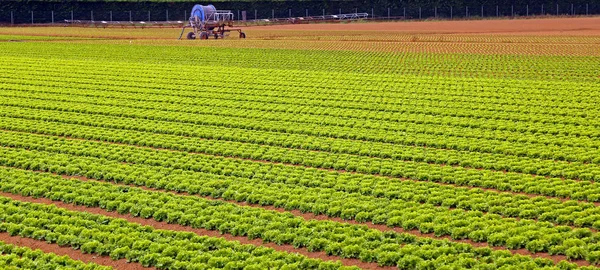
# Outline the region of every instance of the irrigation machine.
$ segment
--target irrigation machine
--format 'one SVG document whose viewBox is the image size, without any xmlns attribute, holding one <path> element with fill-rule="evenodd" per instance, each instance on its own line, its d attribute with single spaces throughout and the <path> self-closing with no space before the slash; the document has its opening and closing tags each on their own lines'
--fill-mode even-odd
<svg viewBox="0 0 600 270">
<path fill-rule="evenodd" d="M 208 39 L 212 37 L 216 39 L 225 37 L 227 33 L 234 31 L 238 32 L 240 38 L 246 38 L 246 34 L 241 29 L 233 28 L 234 14 L 228 10 L 218 10 L 212 5 L 195 5 L 191 12 L 188 25 L 183 26 L 179 39 L 181 39 L 184 33 L 186 28 L 192 28 L 192 32 L 188 32 L 186 38 L 192 40 L 197 38 L 202 39 Z"/>
</svg>

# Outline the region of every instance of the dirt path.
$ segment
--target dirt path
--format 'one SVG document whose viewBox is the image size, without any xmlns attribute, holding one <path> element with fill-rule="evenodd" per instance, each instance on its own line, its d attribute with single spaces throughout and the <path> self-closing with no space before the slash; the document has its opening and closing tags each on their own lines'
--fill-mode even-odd
<svg viewBox="0 0 600 270">
<path fill-rule="evenodd" d="M 107 256 L 99 256 L 92 254 L 85 254 L 77 250 L 75 250 L 69 247 L 62 247 L 55 244 L 50 244 L 44 241 L 16 236 L 11 236 L 5 232 L 0 232 L 0 241 L 9 244 L 37 249 L 47 253 L 53 253 L 62 256 L 67 256 L 72 259 L 81 261 L 87 263 L 94 263 L 100 265 L 113 267 L 115 269 L 131 270 L 152 269 L 155 268 L 146 268 L 137 263 L 129 263 L 124 259 L 115 261 Z"/>
<path fill-rule="evenodd" d="M 584 18 L 539 18 L 535 19 L 491 20 L 455 21 L 415 22 L 386 22 L 335 24 L 294 24 L 269 26 L 247 27 L 248 29 L 283 30 L 340 31 L 395 31 L 409 33 L 424 33 L 465 34 L 489 34 L 493 33 L 497 34 L 526 35 L 600 35 L 600 17 L 588 17 Z"/>
</svg>

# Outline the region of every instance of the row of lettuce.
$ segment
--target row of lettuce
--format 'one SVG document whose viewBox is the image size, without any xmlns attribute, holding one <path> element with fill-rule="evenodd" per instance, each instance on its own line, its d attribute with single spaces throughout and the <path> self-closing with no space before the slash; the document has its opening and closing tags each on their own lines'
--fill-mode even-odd
<svg viewBox="0 0 600 270">
<path fill-rule="evenodd" d="M 415 236 L 410 234 L 376 230 L 362 225 L 354 225 L 324 220 L 305 220 L 287 213 L 283 213 L 190 196 L 186 196 L 103 183 L 64 179 L 58 176 L 12 169 L 0 169 L 2 191 L 27 196 L 43 197 L 72 204 L 103 208 L 109 211 L 197 228 L 218 231 L 225 234 L 245 236 L 251 239 L 258 238 L 281 245 L 288 244 L 311 251 L 324 251 L 328 254 L 348 258 L 357 258 L 366 262 L 375 262 L 382 266 L 397 266 L 402 269 L 437 269 L 442 266 L 461 267 L 477 267 L 481 269 L 494 269 L 502 267 L 550 267 L 555 264 L 548 259 L 517 255 L 505 250 L 493 250 L 489 248 L 476 248 L 468 244 Z M 326 264 L 328 268 L 323 267 L 318 269 L 336 269 L 341 265 L 307 259 L 299 255 L 283 254 L 269 249 L 239 244 L 218 239 L 197 236 L 193 233 L 155 230 L 148 226 L 142 226 L 115 219 L 85 213 L 68 211 L 51 206 L 23 203 L 4 198 L 0 210 L 0 229 L 14 235 L 44 240 L 64 246 L 71 246 L 84 252 L 110 256 L 114 259 L 125 258 L 131 261 L 138 261 L 146 266 L 183 266 L 190 263 L 206 264 L 224 267 L 226 263 L 240 268 L 239 258 L 247 263 L 277 265 L 283 261 L 300 265 L 305 263 L 315 268 L 320 264 Z M 577 266 L 564 261 L 558 265 L 562 268 L 571 268 Z M 569 249 L 569 254 L 576 251 L 577 245 Z M 590 259 L 595 252 L 587 255 Z"/>
<path fill-rule="evenodd" d="M 30 43 L 20 44 L 2 43 L 0 48 L 5 53 L 3 59 L 16 58 L 20 60 L 41 59 L 72 61 L 85 61 L 99 63 L 118 63 L 122 66 L 134 64 L 146 70 L 155 65 L 169 70 L 185 69 L 191 72 L 185 78 L 192 78 L 207 68 L 215 71 L 219 68 L 226 68 L 223 74 L 232 74 L 236 68 L 256 69 L 268 74 L 271 70 L 292 70 L 318 74 L 337 73 L 346 73 L 354 76 L 350 81 L 339 82 L 340 86 L 352 81 L 361 84 L 363 76 L 373 78 L 402 75 L 464 77 L 510 79 L 516 81 L 527 79 L 536 81 L 590 83 L 598 82 L 597 71 L 600 65 L 594 57 L 578 57 L 523 55 L 477 54 L 414 53 L 402 51 L 386 52 L 364 52 L 337 50 L 307 50 L 252 48 L 228 48 L 226 44 L 206 44 L 209 46 L 197 46 L 194 51 L 185 46 L 128 46 L 131 44 L 50 43 Z M 219 47 L 219 58 L 206 57 L 214 54 L 215 45 Z M 361 80 L 356 80 L 356 76 L 361 76 Z"/>
<path fill-rule="evenodd" d="M 5 105 L 11 105 L 5 110 L 27 107 L 37 108 L 39 113 L 48 113 L 47 110 L 72 111 L 93 115 L 122 116 L 132 119 L 152 119 L 168 123 L 179 130 L 161 130 L 161 132 L 195 135 L 190 129 L 217 128 L 233 132 L 244 131 L 256 133 L 286 133 L 279 136 L 270 134 L 274 141 L 281 142 L 281 136 L 293 136 L 299 141 L 307 141 L 303 146 L 311 149 L 327 151 L 337 151 L 378 157 L 420 161 L 426 158 L 431 162 L 449 164 L 463 163 L 460 165 L 576 179 L 591 180 L 600 177 L 597 166 L 583 163 L 598 163 L 597 126 L 589 125 L 590 118 L 580 115 L 573 118 L 581 120 L 570 125 L 545 123 L 538 120 L 513 123 L 516 119 L 502 120 L 498 126 L 478 118 L 479 112 L 468 118 L 454 116 L 440 117 L 436 115 L 396 113 L 392 116 L 378 115 L 371 119 L 348 118 L 348 115 L 362 115 L 355 110 L 339 115 L 337 108 L 332 116 L 317 105 L 312 111 L 310 105 L 287 112 L 270 112 L 274 106 L 268 102 L 258 106 L 240 108 L 240 105 L 208 107 L 202 106 L 215 101 L 212 97 L 197 106 L 151 102 L 141 102 L 129 100 L 99 98 L 94 101 L 86 101 L 89 97 L 77 99 L 81 104 L 77 105 L 67 101 L 73 99 L 71 93 L 75 81 L 78 88 L 85 84 L 96 87 L 93 92 L 98 92 L 97 80 L 85 83 L 79 78 L 72 78 L 64 92 L 49 98 L 36 92 L 65 87 L 65 82 L 55 82 L 56 78 L 41 79 L 49 75 L 40 75 L 38 82 L 49 81 L 47 85 L 36 84 L 20 86 L 18 80 L 23 74 L 16 73 L 10 83 L 3 84 L 5 88 L 12 89 L 13 95 L 7 95 Z M 414 146 L 426 146 L 434 150 L 452 149 L 456 152 L 467 152 L 470 156 L 453 155 L 449 157 L 439 154 L 424 157 L 406 149 Z M 141 82 L 130 82 L 127 89 L 139 89 Z M 514 116 L 527 119 L 530 112 L 517 112 Z M 146 82 L 142 89 L 160 88 L 155 84 Z M 34 90 L 33 94 L 20 97 L 14 93 Z M 342 144 L 337 149 L 329 146 L 333 139 Z M 255 142 L 253 135 L 235 139 Z M 402 136 L 389 136 L 393 132 L 405 132 L 411 130 Z M 60 114 L 61 117 L 73 117 L 78 118 L 79 114 Z M 552 164 L 557 160 L 571 161 L 576 164 L 563 163 Z M 437 111 L 454 112 L 440 106 Z M 285 110 L 290 104 L 278 104 Z M 327 130 L 317 127 L 327 123 Z M 489 113 L 493 115 L 502 115 L 505 113 Z M 215 93 L 214 98 L 224 93 Z M 235 94 L 229 93 L 230 98 L 234 98 Z M 472 112 L 471 108 L 462 110 Z M 589 114 L 595 110 L 586 110 Z M 552 119 L 561 118 L 552 115 Z M 149 121 L 151 125 L 158 121 Z M 186 95 L 179 99 L 191 97 Z M 489 159 L 494 155 L 499 157 Z M 480 153 L 483 157 L 477 158 Z"/>
<path fill-rule="evenodd" d="M 482 143 L 472 144 L 469 150 L 442 149 L 432 148 L 415 138 L 414 144 L 419 146 L 401 145 L 383 142 L 367 142 L 353 139 L 331 138 L 300 134 L 281 133 L 233 127 L 176 123 L 160 120 L 147 120 L 148 116 L 137 118 L 115 118 L 111 116 L 92 114 L 56 111 L 73 109 L 59 104 L 51 109 L 34 109 L 24 108 L 20 101 L 8 98 L 4 107 L 0 108 L 0 114 L 6 117 L 51 121 L 59 123 L 76 124 L 93 127 L 107 127 L 164 134 L 189 136 L 205 139 L 219 139 L 223 145 L 243 144 L 257 148 L 276 149 L 281 152 L 297 151 L 306 152 L 317 157 L 306 159 L 312 161 L 327 160 L 329 156 L 340 156 L 347 159 L 352 158 L 358 161 L 349 164 L 362 163 L 369 167 L 377 166 L 376 173 L 385 174 L 379 167 L 401 167 L 404 162 L 429 163 L 432 168 L 447 165 L 496 171 L 504 171 L 525 174 L 524 178 L 532 178 L 531 174 L 554 177 L 562 177 L 575 180 L 598 181 L 600 177 L 600 167 L 596 164 L 551 160 L 520 155 L 517 151 L 512 154 L 502 153 L 486 153 L 496 151 L 490 147 L 484 147 Z M 352 170 L 351 167 L 329 164 L 329 168 Z M 575 147 L 580 152 L 594 152 L 584 148 Z M 41 100 L 45 107 L 50 106 L 48 100 Z M 545 150 L 545 153 L 560 156 L 551 150 Z M 515 149 L 498 147 L 510 153 Z M 103 115 L 110 109 L 98 109 Z M 87 109 L 93 105 L 81 104 Z M 410 140 L 412 136 L 407 136 L 404 140 Z M 110 105 L 103 108 L 115 108 Z M 182 149 L 185 145 L 178 145 Z"/>
<path fill-rule="evenodd" d="M 205 135 L 210 140 L 173 134 L 162 134 L 158 131 L 165 126 L 155 125 L 147 128 L 131 120 L 126 123 L 97 123 L 89 116 L 84 120 L 49 118 L 36 119 L 23 115 L 28 118 L 0 117 L 0 129 L 66 136 L 83 139 L 92 139 L 104 141 L 209 154 L 214 155 L 302 165 L 317 168 L 342 170 L 364 174 L 377 174 L 385 176 L 407 178 L 412 180 L 436 182 L 465 186 L 542 195 L 579 200 L 600 201 L 600 188 L 597 183 L 585 181 L 567 180 L 515 173 L 509 173 L 472 169 L 419 162 L 413 162 L 364 157 L 347 154 L 331 154 L 309 150 L 284 148 L 268 145 L 271 140 L 266 136 L 262 139 L 267 145 L 255 144 L 240 143 L 229 141 L 230 137 L 219 136 L 211 132 Z M 243 135 L 230 133 L 232 136 Z"/>
<path fill-rule="evenodd" d="M 87 264 L 80 261 L 71 259 L 67 256 L 59 256 L 53 253 L 46 253 L 38 249 L 34 250 L 27 247 L 17 246 L 0 241 L 0 267 L 3 269 L 54 269 L 77 270 L 109 270 L 113 268 L 92 263 Z"/>
<path fill-rule="evenodd" d="M 0 196 L 0 221 L 0 231 L 6 232 L 10 235 L 41 240 L 61 246 L 66 246 L 87 253 L 104 256 L 110 256 L 113 260 L 124 259 L 130 262 L 137 262 L 146 267 L 155 267 L 159 269 L 206 269 L 210 268 L 241 269 L 356 269 L 353 267 L 344 267 L 339 263 L 310 259 L 298 254 L 279 252 L 272 249 L 250 245 L 243 245 L 238 242 L 230 241 L 220 238 L 201 236 L 188 232 L 161 230 L 120 219 L 80 212 L 70 211 L 50 205 L 23 202 Z"/>
<path fill-rule="evenodd" d="M 35 109 L 40 118 L 47 114 L 70 115 L 75 119 L 82 115 L 103 116 L 111 118 L 138 119 L 151 123 L 161 122 L 170 128 L 176 128 L 186 135 L 193 135 L 196 126 L 247 130 L 331 139 L 343 139 L 378 144 L 382 143 L 415 146 L 424 146 L 436 148 L 527 157 L 534 159 L 566 161 L 597 164 L 600 145 L 596 139 L 598 133 L 587 136 L 579 136 L 567 134 L 535 134 L 522 129 L 500 130 L 470 127 L 467 120 L 465 124 L 442 121 L 436 124 L 430 123 L 423 119 L 414 119 L 410 122 L 403 123 L 394 121 L 345 119 L 316 115 L 298 115 L 298 113 L 272 113 L 258 110 L 207 108 L 205 112 L 184 112 L 131 107 L 131 105 L 120 106 L 118 101 L 109 105 L 86 102 L 74 104 L 70 101 L 56 101 L 34 98 L 4 97 L 4 110 L 15 110 L 15 114 L 27 110 Z M 597 133 L 598 126 L 586 127 Z M 552 125 L 543 125 L 551 129 L 558 129 Z M 424 118 L 441 119 L 434 116 Z M 571 127 L 560 127 L 567 130 Z M 346 121 L 349 126 L 343 126 Z"/>
<path fill-rule="evenodd" d="M 460 116 L 448 108 L 437 108 L 436 111 L 450 112 L 450 116 L 442 116 L 436 113 L 425 113 L 413 112 L 409 105 L 405 112 L 373 112 L 350 109 L 347 113 L 325 107 L 303 105 L 297 109 L 288 104 L 274 104 L 266 101 L 261 104 L 245 104 L 239 101 L 232 104 L 231 100 L 219 101 L 225 97 L 216 93 L 214 97 L 205 98 L 198 104 L 173 104 L 162 101 L 150 101 L 127 98 L 91 98 L 89 94 L 99 90 L 94 84 L 88 94 L 78 97 L 72 95 L 76 89 L 71 83 L 59 82 L 48 82 L 40 76 L 45 82 L 32 85 L 20 85 L 17 77 L 2 83 L 2 87 L 7 90 L 2 95 L 9 98 L 7 105 L 57 110 L 161 120 L 185 123 L 234 127 L 270 131 L 272 123 L 283 124 L 278 131 L 288 131 L 293 134 L 318 135 L 310 130 L 289 128 L 290 122 L 311 127 L 318 123 L 334 130 L 320 135 L 336 138 L 358 139 L 369 142 L 385 142 L 404 143 L 393 137 L 365 136 L 364 129 L 371 130 L 378 133 L 411 131 L 422 136 L 445 135 L 456 139 L 465 138 L 483 139 L 487 141 L 504 141 L 514 143 L 516 148 L 524 143 L 533 144 L 551 144 L 556 147 L 579 148 L 598 148 L 598 144 L 592 139 L 598 136 L 597 124 L 590 123 L 590 117 L 575 117 L 580 121 L 574 124 L 546 123 L 537 119 L 527 121 L 529 113 L 525 112 L 515 113 L 521 119 L 492 120 L 476 116 L 470 117 Z M 549 159 L 592 162 L 594 157 L 579 156 L 560 157 L 534 148 L 520 155 Z M 359 129 L 342 136 L 340 132 L 348 128 Z M 458 150 L 469 150 L 460 145 L 449 147 Z M 500 154 L 502 149 L 482 151 Z M 216 121 L 215 116 L 223 117 L 222 124 Z M 257 127 L 256 121 L 263 121 L 264 127 Z M 430 146 L 443 145 L 439 142 L 429 142 Z M 53 93 L 57 86 L 64 88 L 58 93 Z M 196 115 L 203 115 L 206 119 L 197 119 Z M 238 119 L 240 123 L 230 123 L 232 119 Z M 497 116 L 505 113 L 493 112 Z M 461 109 L 469 112 L 473 109 Z"/>
<path fill-rule="evenodd" d="M 47 171 L 64 175 L 82 175 L 88 178 L 173 191 L 262 205 L 269 205 L 281 208 L 350 219 L 428 233 L 438 236 L 449 236 L 454 239 L 467 239 L 512 249 L 527 249 L 532 253 L 543 252 L 555 255 L 567 255 L 569 259 L 587 259 L 592 263 L 600 247 L 596 231 L 584 227 L 597 227 L 598 208 L 589 203 L 565 202 L 541 197 L 531 198 L 524 196 L 440 186 L 435 184 L 406 181 L 402 182 L 387 178 L 323 171 L 291 166 L 267 164 L 159 150 L 143 149 L 136 147 L 95 142 L 38 136 L 32 140 L 22 136 L 8 136 L 4 144 L 13 146 L 1 149 L 0 164 L 24 169 Z M 35 196 L 46 189 L 35 189 L 31 183 L 26 191 Z"/>
<path fill-rule="evenodd" d="M 91 127 L 106 127 L 134 132 L 141 131 L 170 135 L 222 140 L 223 145 L 243 144 L 247 147 L 274 149 L 281 152 L 307 152 L 313 156 L 306 161 L 319 162 L 316 166 L 328 166 L 335 169 L 356 170 L 351 167 L 330 163 L 324 164 L 330 156 L 355 159 L 350 165 L 364 164 L 367 169 L 358 172 L 368 172 L 374 169 L 376 173 L 391 175 L 391 171 L 382 171 L 382 167 L 395 168 L 402 167 L 406 162 L 419 164 L 429 168 L 428 171 L 439 170 L 440 165 L 450 165 L 494 171 L 505 171 L 523 174 L 522 178 L 527 179 L 533 178 L 532 174 L 578 180 L 593 181 L 600 179 L 600 167 L 596 164 L 587 164 L 583 162 L 568 162 L 521 156 L 516 151 L 512 154 L 500 153 L 486 153 L 486 151 L 494 152 L 491 146 L 484 147 L 482 143 L 472 144 L 469 150 L 439 149 L 423 146 L 424 142 L 415 141 L 418 147 L 407 145 L 399 145 L 383 142 L 367 142 L 353 139 L 331 138 L 299 134 L 282 133 L 233 127 L 176 123 L 160 120 L 149 120 L 145 117 L 137 118 L 120 117 L 92 114 L 56 111 L 69 109 L 60 105 L 51 109 L 36 109 L 22 108 L 23 105 L 9 106 L 11 102 L 20 102 L 7 100 L 5 107 L 0 108 L 0 114 L 6 117 L 50 121 L 58 123 L 75 124 Z M 584 148 L 574 147 L 581 152 L 594 152 Z M 178 144 L 174 146 L 187 150 L 186 144 Z M 495 147 L 510 152 L 515 149 L 499 147 Z M 406 136 L 405 140 L 410 140 L 412 136 Z M 81 107 L 90 107 L 85 104 Z M 105 109 L 99 112 L 106 113 Z M 49 101 L 38 101 L 42 103 Z M 561 155 L 553 152 L 557 156 Z"/>
<path fill-rule="evenodd" d="M 31 70 L 32 65 L 3 69 L 5 76 L 2 81 L 8 84 L 13 84 L 23 90 L 42 90 L 54 93 L 68 92 L 89 97 L 110 94 L 109 98 L 148 100 L 160 102 L 167 108 L 177 106 L 173 103 L 186 103 L 198 106 L 211 99 L 213 106 L 233 106 L 237 108 L 264 110 L 266 105 L 272 112 L 290 112 L 301 110 L 307 115 L 319 114 L 367 120 L 372 119 L 399 122 L 422 121 L 433 124 L 452 120 L 456 124 L 488 129 L 509 130 L 522 130 L 542 134 L 569 134 L 583 136 L 598 134 L 586 126 L 597 126 L 598 111 L 594 104 L 599 97 L 593 92 L 593 84 L 586 85 L 562 83 L 555 85 L 546 85 L 517 83 L 508 88 L 500 82 L 457 79 L 448 81 L 432 80 L 415 77 L 401 77 L 394 80 L 381 80 L 358 85 L 334 85 L 339 81 L 346 80 L 343 74 L 325 78 L 311 78 L 310 74 L 295 74 L 291 72 L 272 71 L 280 76 L 302 75 L 303 80 L 274 81 L 260 73 L 237 71 L 240 77 L 226 78 L 221 81 L 208 81 L 184 83 L 178 78 L 185 74 L 163 74 L 151 77 L 136 70 L 131 71 L 135 77 L 125 78 L 117 74 L 131 70 L 121 70 L 108 66 L 106 74 L 89 74 L 82 65 L 80 71 L 66 74 L 57 63 L 50 63 L 52 70 L 45 64 L 32 64 L 40 70 Z M 42 79 L 19 85 L 19 77 L 25 75 L 34 79 Z M 244 87 L 244 82 L 250 78 L 257 82 L 250 87 Z M 109 84 L 98 85 L 99 80 L 110 80 Z M 563 129 L 549 127 L 554 124 L 565 125 Z M 474 85 L 478 87 L 477 91 L 467 90 Z M 44 86 L 60 86 L 60 88 L 48 88 Z M 440 119 L 426 117 L 437 115 Z M 286 87 L 286 92 L 277 91 Z M 200 109 L 196 106 L 188 109 Z"/>
<path fill-rule="evenodd" d="M 164 187 L 168 178 L 176 178 L 178 182 L 184 180 L 183 176 L 187 177 L 186 181 L 200 181 L 204 179 L 239 179 L 240 184 L 280 184 L 305 188 L 319 189 L 321 193 L 343 192 L 349 195 L 360 195 L 364 201 L 384 199 L 391 200 L 400 199 L 410 202 L 426 203 L 430 205 L 495 213 L 507 217 L 514 217 L 551 222 L 560 225 L 574 225 L 580 227 L 600 228 L 597 221 L 600 210 L 591 203 L 572 201 L 562 201 L 552 198 L 538 197 L 532 198 L 522 195 L 456 187 L 424 182 L 402 181 L 391 178 L 348 173 L 332 172 L 303 167 L 279 164 L 268 164 L 253 161 L 146 148 L 95 141 L 85 141 L 60 137 L 0 131 L 0 145 L 8 148 L 0 148 L 6 157 L 1 164 L 27 169 L 49 171 L 59 174 L 97 178 L 133 183 L 141 182 Z M 115 166 L 99 172 L 97 166 Z M 144 168 L 145 174 L 134 173 L 139 168 Z M 23 163 L 25 157 L 34 155 L 29 162 Z M 233 188 L 222 182 L 220 188 Z M 12 159 L 8 157 L 17 154 L 24 156 Z M 146 179 L 137 179 L 140 176 L 150 178 L 150 182 Z M 183 187 L 185 192 L 191 187 Z M 362 207 L 355 212 L 361 212 Z"/>
<path fill-rule="evenodd" d="M 125 47 L 59 44 L 14 46 L 0 43 L 6 54 L 0 57 L 6 76 L 0 79 L 0 191 L 26 197 L 40 197 L 70 204 L 99 208 L 128 215 L 262 241 L 335 256 L 404 269 L 485 268 L 577 268 L 567 260 L 556 264 L 547 257 L 600 264 L 600 211 L 594 203 L 600 201 L 600 187 L 594 181 L 600 180 L 597 110 L 595 103 L 593 64 L 577 69 L 585 58 L 567 59 L 492 56 L 402 55 L 304 52 L 271 50 L 223 50 L 224 63 L 210 59 L 191 67 L 189 58 L 211 52 L 204 47 L 192 52 L 173 47 Z M 0 197 L 0 230 L 15 236 L 32 238 L 161 269 L 201 269 L 212 268 L 247 269 L 344 269 L 340 263 L 325 262 L 298 255 L 185 232 L 165 231 L 120 220 Z M 521 78 L 565 78 L 565 82 L 518 81 L 506 88 L 507 80 L 455 78 L 431 81 L 430 74 L 454 69 L 457 74 L 519 73 Z M 211 70 L 237 74 L 222 81 L 180 80 L 202 69 L 211 64 Z M 287 212 L 268 211 L 261 205 L 368 223 L 364 225 L 332 220 L 308 220 Z M 329 65 L 315 64 L 315 55 L 329 60 L 334 54 L 340 60 Z M 480 242 L 496 248 L 478 248 L 458 240 Z M 500 191 L 551 196 L 529 197 Z M 355 80 L 357 73 L 365 74 L 361 80 Z M 532 256 L 513 255 L 511 250 Z M 274 76 L 291 79 L 273 81 Z"/>
</svg>

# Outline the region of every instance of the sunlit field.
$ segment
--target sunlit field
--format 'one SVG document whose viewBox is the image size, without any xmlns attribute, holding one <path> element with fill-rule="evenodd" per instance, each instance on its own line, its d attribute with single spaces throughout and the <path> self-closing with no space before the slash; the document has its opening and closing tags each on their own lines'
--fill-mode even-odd
<svg viewBox="0 0 600 270">
<path fill-rule="evenodd" d="M 525 31 L 519 21 L 355 23 L 334 25 L 246 26 L 246 40 L 233 35 L 219 40 L 178 40 L 180 28 L 144 28 L 44 27 L 0 28 L 0 265 L 32 269 L 38 267 L 76 269 L 342 269 L 595 269 L 600 260 L 600 55 L 600 26 L 598 18 L 530 20 Z M 571 27 L 570 20 L 583 20 L 590 28 Z"/>
</svg>

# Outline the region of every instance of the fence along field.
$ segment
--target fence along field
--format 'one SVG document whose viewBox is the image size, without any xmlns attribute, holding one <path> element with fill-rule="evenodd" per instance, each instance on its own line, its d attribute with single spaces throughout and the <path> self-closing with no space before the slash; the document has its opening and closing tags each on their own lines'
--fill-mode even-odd
<svg viewBox="0 0 600 270">
<path fill-rule="evenodd" d="M 400 30 L 381 32 L 333 30 L 335 35 L 295 26 L 277 33 L 263 28 L 249 29 L 249 40 L 171 41 L 161 29 L 140 29 L 128 34 L 121 29 L 35 28 L 0 28 L 0 64 L 0 240 L 23 247 L 2 246 L 0 262 L 21 267 L 33 263 L 69 265 L 75 269 L 140 269 L 147 266 L 162 269 L 271 269 L 355 269 L 396 268 L 403 269 L 498 268 L 595 269 L 600 260 L 600 198 L 599 119 L 598 35 L 591 30 L 571 29 L 561 33 L 504 33 L 496 36 L 483 33 L 410 33 Z M 92 263 L 86 266 L 65 258 L 55 259 L 51 252 Z M 199 79 L 206 72 L 228 76 Z M 411 49 L 420 46 L 436 50 L 417 52 Z M 28 251 L 41 246 L 43 251 Z"/>
</svg>

